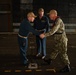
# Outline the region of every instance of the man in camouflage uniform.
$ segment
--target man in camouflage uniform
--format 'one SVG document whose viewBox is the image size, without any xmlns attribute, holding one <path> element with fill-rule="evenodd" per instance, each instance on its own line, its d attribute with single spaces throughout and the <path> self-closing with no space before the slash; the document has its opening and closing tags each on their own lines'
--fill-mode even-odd
<svg viewBox="0 0 76 75">
<path fill-rule="evenodd" d="M 62 60 L 65 65 L 65 67 L 59 71 L 62 72 L 69 72 L 70 70 L 70 65 L 69 67 L 70 62 L 68 58 L 67 51 L 67 42 L 68 40 L 66 36 L 64 23 L 63 22 L 61 18 L 57 16 L 57 11 L 55 10 L 51 10 L 49 13 L 49 15 L 50 19 L 54 21 L 51 31 L 47 33 L 44 35 L 42 35 L 44 36 L 40 38 L 42 38 L 47 37 L 53 35 L 54 35 L 55 44 L 54 51 L 51 53 L 50 58 L 51 59 L 45 60 L 47 59 L 43 60 L 49 64 L 53 61 L 52 60 L 56 58 L 58 54 L 59 54 Z"/>
</svg>

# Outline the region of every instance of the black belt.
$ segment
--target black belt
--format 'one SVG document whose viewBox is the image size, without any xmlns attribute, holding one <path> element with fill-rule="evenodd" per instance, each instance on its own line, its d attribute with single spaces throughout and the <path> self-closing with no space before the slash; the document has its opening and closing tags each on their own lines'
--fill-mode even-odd
<svg viewBox="0 0 76 75">
<path fill-rule="evenodd" d="M 59 33 L 56 32 L 55 34 L 59 34 L 57 35 L 65 33 L 64 32 L 64 31 L 60 33 L 58 32 Z"/>
<path fill-rule="evenodd" d="M 54 33 L 57 34 L 64 34 L 62 33 Z"/>
<path fill-rule="evenodd" d="M 63 32 L 57 32 L 54 34 L 62 34 L 66 31 L 61 31 Z"/>
</svg>

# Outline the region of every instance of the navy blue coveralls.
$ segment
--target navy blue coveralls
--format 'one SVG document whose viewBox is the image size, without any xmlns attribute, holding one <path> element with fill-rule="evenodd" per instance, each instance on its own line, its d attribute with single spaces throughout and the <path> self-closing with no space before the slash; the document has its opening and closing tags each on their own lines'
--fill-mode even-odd
<svg viewBox="0 0 76 75">
<path fill-rule="evenodd" d="M 39 36 L 41 34 L 39 32 L 35 31 L 35 29 L 31 26 L 30 22 L 26 19 L 25 19 L 21 22 L 18 35 L 18 40 L 20 51 L 22 62 L 23 64 L 27 64 L 27 60 L 28 62 L 26 55 L 26 53 L 28 45 L 28 38 L 29 32 L 32 32 L 34 35 Z"/>
<path fill-rule="evenodd" d="M 44 16 L 40 19 L 38 15 L 37 19 L 36 17 L 34 23 L 34 28 L 41 33 L 47 33 L 45 32 L 49 31 L 49 21 L 47 17 L 45 16 Z M 37 46 L 38 54 L 41 54 L 41 52 L 43 56 L 46 56 L 46 38 L 41 39 L 39 36 L 36 36 L 36 40 Z"/>
</svg>

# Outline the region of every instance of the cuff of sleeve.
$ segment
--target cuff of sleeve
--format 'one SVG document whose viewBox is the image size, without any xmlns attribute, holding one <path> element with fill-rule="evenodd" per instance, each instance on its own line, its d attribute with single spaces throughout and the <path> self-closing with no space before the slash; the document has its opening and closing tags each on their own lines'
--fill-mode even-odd
<svg viewBox="0 0 76 75">
<path fill-rule="evenodd" d="M 46 33 L 45 36 L 46 38 L 48 35 L 48 33 Z"/>
<path fill-rule="evenodd" d="M 46 37 L 51 36 L 51 34 L 50 33 L 46 33 L 45 36 Z"/>
</svg>

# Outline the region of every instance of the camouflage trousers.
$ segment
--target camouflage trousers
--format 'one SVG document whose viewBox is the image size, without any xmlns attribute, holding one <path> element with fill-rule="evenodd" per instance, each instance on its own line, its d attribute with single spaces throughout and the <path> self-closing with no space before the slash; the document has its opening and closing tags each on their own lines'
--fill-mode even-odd
<svg viewBox="0 0 76 75">
<path fill-rule="evenodd" d="M 65 65 L 71 64 L 70 63 L 70 62 L 68 58 L 67 51 L 67 44 L 68 38 L 67 40 L 66 34 L 58 34 L 60 35 L 56 34 L 54 36 L 55 43 L 54 47 L 55 46 L 53 51 L 50 56 L 52 60 L 53 58 L 54 60 L 57 56 L 58 55 L 59 55 Z"/>
</svg>

